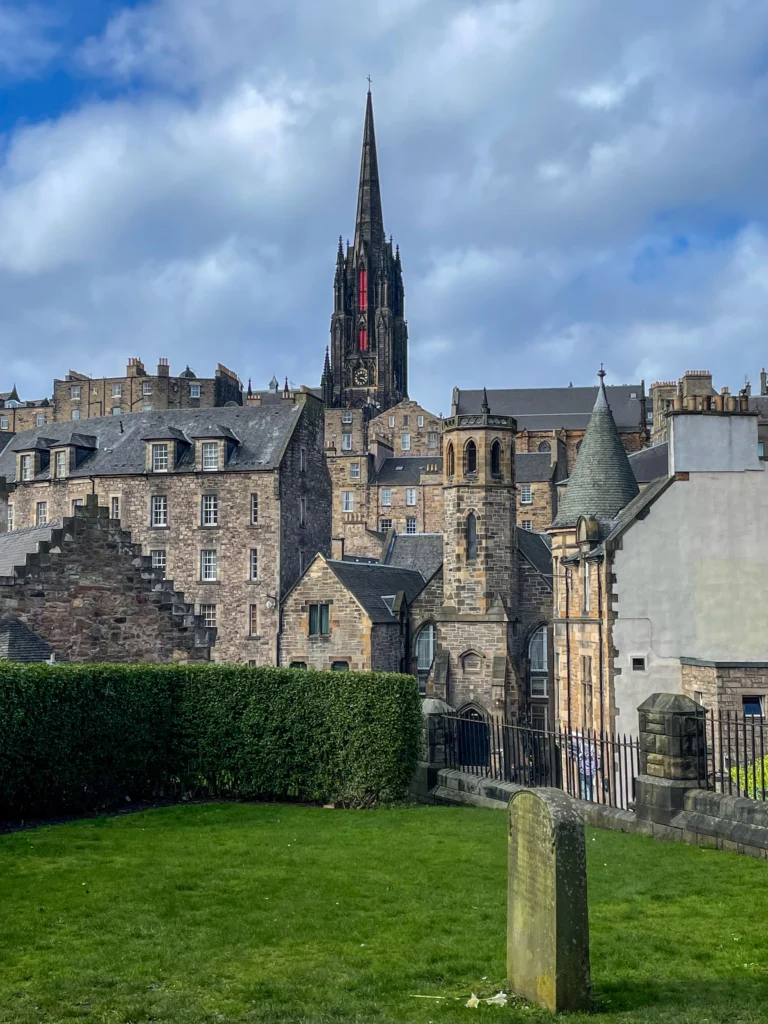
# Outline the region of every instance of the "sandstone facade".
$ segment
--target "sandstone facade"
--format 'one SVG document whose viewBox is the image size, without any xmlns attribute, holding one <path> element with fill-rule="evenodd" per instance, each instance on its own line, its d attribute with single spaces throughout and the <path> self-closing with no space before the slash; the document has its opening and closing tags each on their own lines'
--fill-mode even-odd
<svg viewBox="0 0 768 1024">
<path fill-rule="evenodd" d="M 19 620 L 52 647 L 56 660 L 126 662 L 208 660 L 216 631 L 208 628 L 173 582 L 152 567 L 150 558 L 116 520 L 109 519 L 109 509 L 98 506 L 95 496 L 88 496 L 87 503 L 50 530 L 36 528 L 19 535 L 0 535 L 0 557 L 4 575 L 0 576 L 0 620 Z M 22 562 L 11 568 L 10 561 Z"/>
</svg>

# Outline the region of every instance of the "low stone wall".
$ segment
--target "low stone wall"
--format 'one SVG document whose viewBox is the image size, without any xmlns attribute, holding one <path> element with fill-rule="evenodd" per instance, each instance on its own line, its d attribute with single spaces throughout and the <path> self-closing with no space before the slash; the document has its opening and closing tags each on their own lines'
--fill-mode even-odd
<svg viewBox="0 0 768 1024">
<path fill-rule="evenodd" d="M 581 800 L 575 800 L 587 824 L 595 827 L 649 836 L 768 859 L 768 803 L 724 795 L 704 790 L 690 789 L 685 793 L 683 809 L 670 816 L 669 823 L 663 824 L 640 818 L 631 810 L 625 811 Z M 440 768 L 421 761 L 411 789 L 412 796 L 420 802 L 447 805 L 469 805 L 506 811 L 510 797 L 525 787 L 450 769 Z"/>
</svg>

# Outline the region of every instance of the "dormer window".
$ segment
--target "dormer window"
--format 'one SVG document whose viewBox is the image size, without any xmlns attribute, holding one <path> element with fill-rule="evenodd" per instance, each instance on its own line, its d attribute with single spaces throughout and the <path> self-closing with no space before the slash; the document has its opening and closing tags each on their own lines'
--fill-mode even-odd
<svg viewBox="0 0 768 1024">
<path fill-rule="evenodd" d="M 142 385 L 142 396 L 148 396 L 152 394 L 152 387 L 151 382 L 145 381 Z"/>
<path fill-rule="evenodd" d="M 21 477 L 22 481 L 28 481 L 33 479 L 33 455 L 21 455 Z"/>
<path fill-rule="evenodd" d="M 167 472 L 169 467 L 168 443 L 156 443 L 152 445 L 152 472 Z"/>
<path fill-rule="evenodd" d="M 202 445 L 202 471 L 214 471 L 218 470 L 218 442 L 204 442 Z"/>
<path fill-rule="evenodd" d="M 70 397 L 72 401 L 79 401 L 81 396 L 81 389 L 80 385 L 76 385 L 70 387 Z"/>
<path fill-rule="evenodd" d="M 64 479 L 67 474 L 67 451 L 57 451 L 55 454 L 54 473 L 56 479 Z"/>
</svg>

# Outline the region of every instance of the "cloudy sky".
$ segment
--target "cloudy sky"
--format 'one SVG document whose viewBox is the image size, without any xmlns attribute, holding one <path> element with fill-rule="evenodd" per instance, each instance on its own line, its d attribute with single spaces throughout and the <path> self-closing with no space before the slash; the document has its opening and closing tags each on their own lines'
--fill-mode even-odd
<svg viewBox="0 0 768 1024">
<path fill-rule="evenodd" d="M 386 230 L 402 247 L 411 348 L 409 390 L 435 412 L 448 412 L 451 387 L 589 383 L 603 360 L 614 383 L 677 377 L 687 368 L 711 368 L 719 385 L 755 382 L 768 356 L 768 8 L 765 0 L 381 0 L 158 0 L 141 3 L 88 0 L 0 2 L 0 390 L 16 381 L 23 398 L 50 394 L 52 378 L 69 370 L 114 375 L 131 355 L 153 366 L 161 355 L 208 376 L 220 360 L 263 387 L 272 375 L 313 384 L 319 380 L 328 333 L 337 237 L 352 235 L 367 74 L 372 76 Z"/>
</svg>

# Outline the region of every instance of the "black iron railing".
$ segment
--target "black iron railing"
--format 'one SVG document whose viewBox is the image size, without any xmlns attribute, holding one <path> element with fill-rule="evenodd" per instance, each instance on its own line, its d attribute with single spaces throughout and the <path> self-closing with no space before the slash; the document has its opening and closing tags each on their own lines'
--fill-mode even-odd
<svg viewBox="0 0 768 1024">
<path fill-rule="evenodd" d="M 700 750 L 696 762 L 699 767 L 699 786 L 721 793 L 764 801 L 768 800 L 768 718 L 755 715 L 744 715 L 726 711 L 707 711 L 703 716 L 703 729 L 699 719 L 696 735 L 704 746 L 703 758 Z"/>
<path fill-rule="evenodd" d="M 529 787 L 545 786 L 559 788 L 575 797 L 616 808 L 628 809 L 634 799 L 635 779 L 639 771 L 639 744 L 635 738 L 587 730 L 541 730 L 525 724 L 506 725 L 496 721 L 456 715 L 430 716 L 430 745 L 433 758 L 449 768 Z"/>
</svg>

